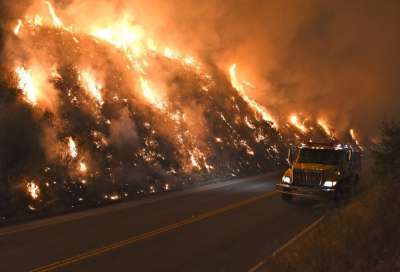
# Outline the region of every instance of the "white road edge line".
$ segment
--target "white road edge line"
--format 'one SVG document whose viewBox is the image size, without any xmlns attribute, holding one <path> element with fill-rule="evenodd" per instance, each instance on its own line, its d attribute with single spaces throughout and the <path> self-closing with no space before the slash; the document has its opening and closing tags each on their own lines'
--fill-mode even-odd
<svg viewBox="0 0 400 272">
<path fill-rule="evenodd" d="M 281 252 L 300 238 L 308 232 L 310 231 L 318 225 L 325 217 L 326 216 L 321 216 L 320 218 L 315 221 L 299 233 L 296 235 L 283 245 L 281 247 L 274 251 L 270 257 L 274 257 Z M 248 272 L 255 272 L 265 264 L 268 258 L 269 257 L 267 257 L 248 270 Z"/>
<path fill-rule="evenodd" d="M 324 218 L 324 216 L 322 216 L 310 225 L 305 229 L 298 234 L 286 243 L 281 247 L 275 251 L 273 252 L 272 257 L 274 257 L 281 252 L 286 248 L 292 244 L 302 236 L 318 225 Z"/>
<path fill-rule="evenodd" d="M 261 261 L 250 269 L 249 268 L 248 272 L 255 272 L 264 265 L 266 261 L 264 260 L 262 261 Z"/>
</svg>

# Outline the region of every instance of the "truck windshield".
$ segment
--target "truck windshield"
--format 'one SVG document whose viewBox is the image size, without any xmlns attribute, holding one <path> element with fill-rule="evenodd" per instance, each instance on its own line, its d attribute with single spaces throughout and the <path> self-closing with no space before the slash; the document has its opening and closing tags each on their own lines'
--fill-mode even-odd
<svg viewBox="0 0 400 272">
<path fill-rule="evenodd" d="M 300 150 L 300 151 L 297 162 L 302 163 L 316 163 L 320 164 L 337 165 L 339 164 L 344 155 L 344 151 L 342 150 L 322 149 L 318 149 L 304 148 Z"/>
</svg>

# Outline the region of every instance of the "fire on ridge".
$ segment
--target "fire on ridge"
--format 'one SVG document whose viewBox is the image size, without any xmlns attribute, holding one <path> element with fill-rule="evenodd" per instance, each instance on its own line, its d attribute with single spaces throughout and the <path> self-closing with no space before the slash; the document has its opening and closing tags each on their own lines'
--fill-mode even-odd
<svg viewBox="0 0 400 272">
<path fill-rule="evenodd" d="M 222 76 L 211 71 L 201 60 L 180 50 L 161 45 L 148 36 L 144 28 L 136 24 L 126 15 L 112 25 L 89 27 L 90 31 L 80 30 L 78 26 L 69 25 L 63 22 L 50 2 L 46 0 L 47 13 L 29 15 L 17 20 L 12 31 L 15 41 L 31 58 L 15 59 L 15 75 L 22 99 L 31 107 L 34 114 L 40 117 L 45 112 L 52 117 L 41 121 L 41 125 L 51 131 L 52 141 L 44 143 L 44 149 L 54 148 L 55 152 L 34 174 L 21 173 L 21 178 L 35 179 L 24 187 L 27 195 L 38 205 L 37 200 L 47 194 L 54 196 L 57 186 L 61 186 L 71 194 L 72 206 L 88 197 L 94 197 L 87 192 L 94 189 L 101 199 L 118 200 L 151 187 L 153 192 L 180 182 L 199 181 L 212 177 L 261 172 L 283 163 L 287 146 L 292 143 L 311 139 L 313 132 L 328 140 L 336 138 L 328 120 L 292 114 L 285 122 L 278 112 L 271 111 L 249 96 L 249 90 L 257 87 L 240 77 L 238 64 L 230 64 Z M 48 88 L 57 90 L 52 107 L 48 107 Z M 39 56 L 46 55 L 46 59 L 41 63 Z M 105 183 L 100 189 L 94 186 Z"/>
</svg>

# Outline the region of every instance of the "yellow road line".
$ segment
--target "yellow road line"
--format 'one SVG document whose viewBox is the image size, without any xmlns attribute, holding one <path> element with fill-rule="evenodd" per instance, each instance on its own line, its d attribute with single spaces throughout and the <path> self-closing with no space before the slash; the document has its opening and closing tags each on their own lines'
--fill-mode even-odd
<svg viewBox="0 0 400 272">
<path fill-rule="evenodd" d="M 68 265 L 74 263 L 108 252 L 117 249 L 158 235 L 167 232 L 177 229 L 186 225 L 194 223 L 217 215 L 226 212 L 230 211 L 235 209 L 255 202 L 275 195 L 277 194 L 276 190 L 271 192 L 267 192 L 262 194 L 236 203 L 230 204 L 224 207 L 220 208 L 201 214 L 197 216 L 188 218 L 173 224 L 168 225 L 155 230 L 131 237 L 125 240 L 119 241 L 102 247 L 97 249 L 87 251 L 75 256 L 70 257 L 35 269 L 31 270 L 31 272 L 40 272 L 51 271 Z"/>
</svg>

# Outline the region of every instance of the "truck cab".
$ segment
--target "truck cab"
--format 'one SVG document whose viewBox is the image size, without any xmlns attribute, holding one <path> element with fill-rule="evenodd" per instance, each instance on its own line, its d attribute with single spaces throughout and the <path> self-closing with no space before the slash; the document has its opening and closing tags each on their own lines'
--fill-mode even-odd
<svg viewBox="0 0 400 272">
<path fill-rule="evenodd" d="M 361 163 L 361 153 L 350 145 L 334 143 L 309 143 L 300 145 L 295 151 L 291 150 L 288 159 L 289 167 L 284 173 L 281 180 L 276 186 L 277 191 L 281 193 L 283 200 L 290 202 L 294 196 L 318 199 L 330 198 L 335 200 L 339 199 L 344 195 L 353 193 L 358 183 Z"/>
</svg>

